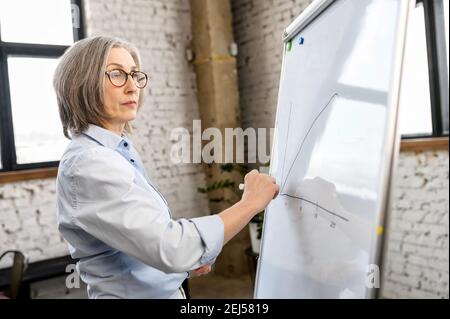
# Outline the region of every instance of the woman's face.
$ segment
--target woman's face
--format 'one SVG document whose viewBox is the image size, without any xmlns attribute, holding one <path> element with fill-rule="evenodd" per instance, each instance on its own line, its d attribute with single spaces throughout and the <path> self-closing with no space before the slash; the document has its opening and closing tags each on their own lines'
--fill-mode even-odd
<svg viewBox="0 0 450 319">
<path fill-rule="evenodd" d="M 136 86 L 130 75 L 123 87 L 117 87 L 112 84 L 107 75 L 105 75 L 104 88 L 103 86 L 104 103 L 106 114 L 105 125 L 107 129 L 111 129 L 119 133 L 121 133 L 126 122 L 136 119 L 140 90 Z M 106 71 L 120 69 L 128 73 L 137 69 L 135 62 L 130 53 L 125 48 L 112 48 L 108 57 Z"/>
</svg>

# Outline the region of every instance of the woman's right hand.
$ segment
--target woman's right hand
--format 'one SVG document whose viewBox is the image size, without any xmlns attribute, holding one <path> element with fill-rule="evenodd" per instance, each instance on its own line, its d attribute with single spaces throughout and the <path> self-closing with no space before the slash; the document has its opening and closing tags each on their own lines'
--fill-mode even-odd
<svg viewBox="0 0 450 319">
<path fill-rule="evenodd" d="M 245 181 L 244 192 L 242 196 L 241 201 L 255 209 L 255 215 L 264 209 L 265 209 L 272 199 L 275 199 L 279 191 L 279 187 L 276 183 L 275 178 L 258 172 L 257 170 L 253 170 L 245 176 Z"/>
</svg>

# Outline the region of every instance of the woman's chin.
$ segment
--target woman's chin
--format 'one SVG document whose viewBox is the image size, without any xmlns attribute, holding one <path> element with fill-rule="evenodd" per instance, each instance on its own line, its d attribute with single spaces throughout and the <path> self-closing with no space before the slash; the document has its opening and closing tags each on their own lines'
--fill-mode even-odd
<svg viewBox="0 0 450 319">
<path fill-rule="evenodd" d="M 125 117 L 124 117 L 126 122 L 131 121 L 135 120 L 137 115 L 136 112 L 136 111 L 132 112 L 127 113 Z"/>
</svg>

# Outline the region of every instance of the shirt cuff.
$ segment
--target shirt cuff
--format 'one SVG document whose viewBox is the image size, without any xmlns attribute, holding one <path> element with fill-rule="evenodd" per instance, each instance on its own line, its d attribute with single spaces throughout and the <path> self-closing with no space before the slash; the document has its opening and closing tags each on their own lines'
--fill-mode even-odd
<svg viewBox="0 0 450 319">
<path fill-rule="evenodd" d="M 202 239 L 205 249 L 204 253 L 200 260 L 201 265 L 211 264 L 210 265 L 214 263 L 222 248 L 224 239 L 224 225 L 222 219 L 217 215 L 210 216 L 195 218 L 189 220 L 194 223 Z"/>
</svg>

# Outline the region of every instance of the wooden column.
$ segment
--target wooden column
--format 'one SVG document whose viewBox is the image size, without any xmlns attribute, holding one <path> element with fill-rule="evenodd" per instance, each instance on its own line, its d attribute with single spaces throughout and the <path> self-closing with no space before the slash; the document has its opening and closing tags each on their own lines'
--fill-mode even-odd
<svg viewBox="0 0 450 319">
<path fill-rule="evenodd" d="M 239 95 L 237 73 L 236 58 L 230 54 L 230 46 L 234 41 L 233 35 L 231 5 L 229 0 L 190 0 L 193 42 L 192 47 L 195 57 L 193 62 L 196 74 L 200 117 L 202 124 L 202 131 L 210 127 L 218 128 L 222 133 L 222 149 L 223 163 L 225 158 L 224 146 L 225 138 L 225 128 L 236 128 L 241 126 L 239 103 Z M 245 253 L 245 249 L 251 246 L 247 227 L 225 246 L 215 265 L 215 273 L 227 276 L 237 276 L 249 273 L 248 262 Z M 210 198 L 223 198 L 223 201 L 215 203 L 211 201 L 210 208 L 212 213 L 217 213 L 229 207 L 239 199 L 235 192 L 225 189 L 209 194 Z M 231 174 L 223 172 L 220 168 L 221 163 L 208 165 L 204 165 L 208 184 L 220 180 L 230 179 L 238 185 L 242 180 L 239 174 L 235 173 Z"/>
</svg>

